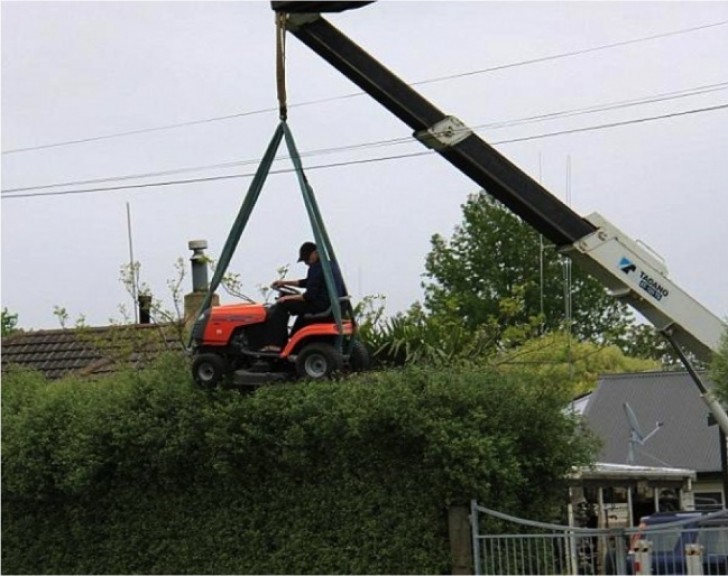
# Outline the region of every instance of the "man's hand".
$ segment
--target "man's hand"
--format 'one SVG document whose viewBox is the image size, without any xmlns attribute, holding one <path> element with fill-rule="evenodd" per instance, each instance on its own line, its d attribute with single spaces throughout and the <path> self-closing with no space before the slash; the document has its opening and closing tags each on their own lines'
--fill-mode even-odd
<svg viewBox="0 0 728 576">
<path fill-rule="evenodd" d="M 289 301 L 301 301 L 304 299 L 302 295 L 285 295 L 277 299 L 278 304 L 279 303 Z"/>
<path fill-rule="evenodd" d="M 271 288 L 276 289 L 287 286 L 292 287 L 299 287 L 299 280 L 291 280 L 279 279 L 275 280 L 271 283 Z"/>
</svg>

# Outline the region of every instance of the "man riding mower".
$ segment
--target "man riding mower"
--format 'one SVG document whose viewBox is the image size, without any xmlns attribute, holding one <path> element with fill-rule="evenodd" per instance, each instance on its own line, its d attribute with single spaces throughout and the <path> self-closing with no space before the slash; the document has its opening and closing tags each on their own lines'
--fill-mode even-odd
<svg viewBox="0 0 728 576">
<path fill-rule="evenodd" d="M 271 286 L 280 295 L 274 305 L 255 303 L 236 304 L 213 307 L 203 312 L 194 325 L 192 333 L 193 351 L 192 371 L 195 382 L 204 387 L 214 387 L 228 379 L 233 385 L 250 386 L 297 378 L 314 379 L 326 378 L 339 371 L 363 371 L 369 367 L 369 356 L 365 347 L 356 337 L 356 326 L 351 305 L 338 267 L 334 261 L 329 263 L 329 278 L 327 279 L 315 244 L 308 242 L 301 246 L 298 258 L 309 266 L 307 278 L 299 280 L 278 280 Z M 332 284 L 339 298 L 332 303 L 326 284 Z M 298 315 L 293 327 L 288 334 L 288 320 L 290 314 Z M 292 287 L 306 288 L 303 294 Z"/>
</svg>

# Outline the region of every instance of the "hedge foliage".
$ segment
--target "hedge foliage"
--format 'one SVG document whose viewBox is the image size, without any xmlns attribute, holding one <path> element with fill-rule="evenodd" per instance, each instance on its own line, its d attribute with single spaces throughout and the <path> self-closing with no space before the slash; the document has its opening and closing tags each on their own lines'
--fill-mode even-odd
<svg viewBox="0 0 728 576">
<path fill-rule="evenodd" d="M 50 383 L 31 373 L 7 375 L 2 384 L 2 564 L 4 573 L 130 573 L 203 574 L 282 573 L 447 573 L 451 569 L 446 520 L 447 506 L 474 498 L 502 510 L 542 519 L 563 499 L 562 478 L 571 466 L 589 461 L 591 442 L 576 432 L 578 422 L 563 413 L 568 393 L 553 384 L 510 374 L 409 370 L 366 374 L 347 380 L 268 387 L 246 395 L 230 390 L 207 392 L 194 388 L 183 359 L 171 356 L 144 372 L 127 372 L 96 382 L 69 379 Z"/>
</svg>

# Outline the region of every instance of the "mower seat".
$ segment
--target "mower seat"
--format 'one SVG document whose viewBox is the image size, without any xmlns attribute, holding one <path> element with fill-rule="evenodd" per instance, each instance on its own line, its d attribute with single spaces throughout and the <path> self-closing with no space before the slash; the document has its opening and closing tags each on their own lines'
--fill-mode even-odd
<svg viewBox="0 0 728 576">
<path fill-rule="evenodd" d="M 317 321 L 328 319 L 333 316 L 331 305 L 329 308 L 323 311 L 315 313 L 308 313 L 303 315 L 303 319 L 308 323 L 313 323 Z M 342 316 L 347 316 L 351 317 L 351 304 L 350 302 L 351 298 L 349 295 L 338 298 L 341 306 Z"/>
</svg>

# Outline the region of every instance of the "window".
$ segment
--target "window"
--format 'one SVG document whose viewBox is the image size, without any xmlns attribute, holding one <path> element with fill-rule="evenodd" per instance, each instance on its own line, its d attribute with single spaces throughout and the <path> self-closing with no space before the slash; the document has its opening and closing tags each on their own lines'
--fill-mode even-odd
<svg viewBox="0 0 728 576">
<path fill-rule="evenodd" d="M 722 509 L 723 505 L 723 497 L 722 492 L 694 492 L 695 509 L 699 511 L 714 511 Z"/>
</svg>

